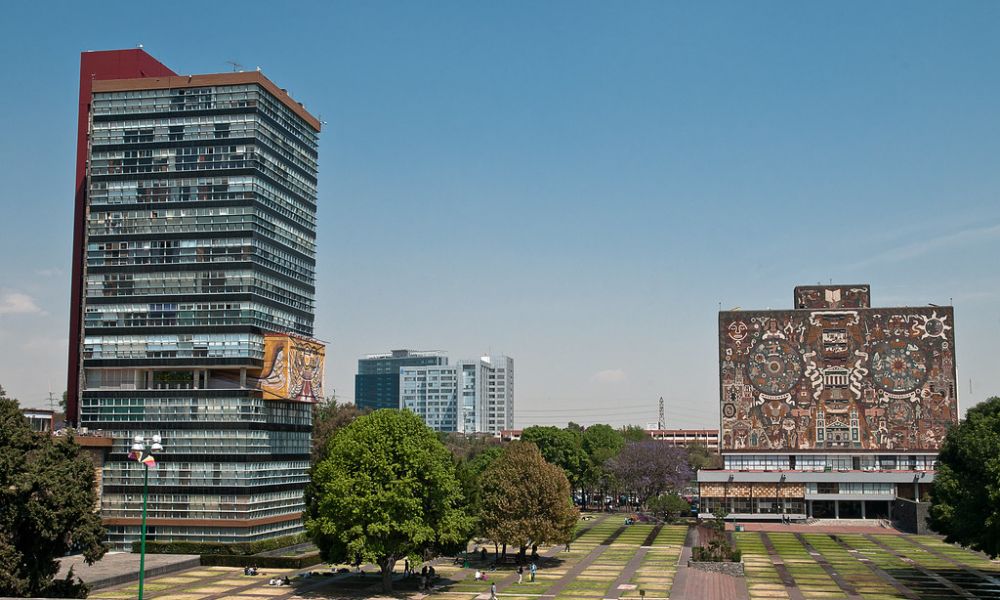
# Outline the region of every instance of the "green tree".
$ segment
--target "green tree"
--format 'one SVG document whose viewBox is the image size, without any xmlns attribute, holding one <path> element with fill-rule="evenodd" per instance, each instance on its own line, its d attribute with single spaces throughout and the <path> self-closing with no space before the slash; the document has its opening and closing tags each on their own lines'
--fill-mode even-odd
<svg viewBox="0 0 1000 600">
<path fill-rule="evenodd" d="M 702 442 L 694 442 L 687 445 L 686 449 L 688 457 L 688 462 L 691 468 L 694 473 L 702 469 L 718 469 L 722 468 L 723 464 L 722 458 L 718 453 L 711 450 Z"/>
<path fill-rule="evenodd" d="M 94 486 L 94 466 L 80 451 L 79 446 L 69 437 L 58 437 L 32 432 L 16 401 L 7 397 L 0 386 L 0 565 L 0 596 L 29 597 L 38 596 L 61 597 L 86 597 L 87 587 L 70 572 L 64 579 L 54 579 L 59 567 L 57 559 L 72 549 L 81 550 L 88 565 L 101 558 L 107 549 L 103 542 L 107 535 L 96 512 L 97 498 Z"/>
<path fill-rule="evenodd" d="M 686 500 L 676 493 L 661 494 L 648 502 L 648 508 L 655 514 L 662 516 L 666 521 L 670 522 L 679 517 L 690 514 L 690 505 Z"/>
<path fill-rule="evenodd" d="M 456 469 L 457 476 L 461 485 L 467 511 L 475 520 L 472 530 L 475 535 L 482 535 L 483 531 L 480 516 L 482 512 L 482 503 L 480 481 L 483 472 L 502 454 L 501 446 L 495 445 L 489 447 L 472 457 L 458 462 Z"/>
<path fill-rule="evenodd" d="M 521 441 L 533 443 L 539 450 L 546 461 L 563 469 L 567 477 L 574 487 L 582 481 L 587 468 L 586 456 L 582 448 L 582 438 L 577 432 L 552 426 L 533 426 L 523 429 Z"/>
<path fill-rule="evenodd" d="M 1000 556 L 1000 397 L 993 397 L 967 410 L 966 418 L 949 430 L 943 442 L 938 458 L 937 472 L 931 493 L 930 526 L 946 536 L 946 541 L 965 545 L 994 557 Z"/>
<path fill-rule="evenodd" d="M 534 444 L 523 442 L 512 442 L 505 447 L 502 454 L 483 473 L 481 479 L 481 516 L 484 534 L 496 543 L 518 547 L 522 559 L 528 546 L 549 543 L 566 543 L 570 541 L 580 513 L 571 503 L 569 482 L 562 469 L 547 462 Z"/>
<path fill-rule="evenodd" d="M 330 396 L 313 406 L 313 423 L 311 464 L 315 465 L 325 457 L 330 439 L 341 429 L 352 422 L 360 416 L 369 412 L 359 409 L 356 405 L 347 403 L 338 403 L 335 396 Z"/>
<path fill-rule="evenodd" d="M 352 562 L 359 559 L 375 563 L 381 568 L 383 591 L 392 590 L 392 572 L 396 562 L 406 557 L 425 557 L 467 541 L 472 521 L 462 506 L 463 498 L 452 458 L 433 432 L 415 415 L 408 411 L 383 409 L 358 418 L 338 432 L 330 442 L 327 455 L 313 470 L 313 492 L 307 506 L 306 528 L 327 562 Z"/>
<path fill-rule="evenodd" d="M 590 488 L 597 487 L 604 496 L 610 486 L 609 475 L 604 465 L 609 460 L 617 456 L 625 442 L 623 433 L 606 424 L 596 424 L 589 427 L 584 431 L 582 439 L 582 446 L 587 458 L 587 469 L 583 484 Z"/>
<path fill-rule="evenodd" d="M 652 438 L 645 429 L 636 425 L 623 426 L 621 430 L 626 443 L 636 443 L 646 441 Z"/>
</svg>

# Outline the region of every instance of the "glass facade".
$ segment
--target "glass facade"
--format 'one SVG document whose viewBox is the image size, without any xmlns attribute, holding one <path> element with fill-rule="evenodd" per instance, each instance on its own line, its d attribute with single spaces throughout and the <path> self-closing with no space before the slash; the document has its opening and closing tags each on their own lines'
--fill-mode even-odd
<svg viewBox="0 0 1000 600">
<path fill-rule="evenodd" d="M 355 378 L 355 404 L 362 410 L 367 409 L 376 410 L 386 408 L 398 409 L 400 405 L 400 369 L 404 367 L 448 365 L 448 357 L 436 352 L 424 352 L 405 350 L 395 350 L 390 353 L 370 356 L 358 360 L 358 372 Z"/>
<path fill-rule="evenodd" d="M 248 541 L 301 531 L 302 496 L 309 464 L 311 404 L 286 400 L 266 400 L 251 376 L 264 366 L 266 333 L 286 333 L 306 337 L 313 335 L 317 194 L 318 129 L 269 88 L 255 72 L 238 82 L 153 89 L 96 90 L 91 96 L 82 309 L 80 425 L 112 432 L 115 444 L 103 471 L 102 512 L 113 544 L 122 548 L 138 538 L 143 469 L 127 457 L 132 436 L 161 434 L 164 447 L 150 476 L 150 540 Z M 123 88 L 141 87 L 136 79 Z"/>
<path fill-rule="evenodd" d="M 450 432 L 499 434 L 503 429 L 511 429 L 513 424 L 513 359 L 505 356 L 490 356 L 475 360 L 462 360 L 451 366 L 406 367 L 400 368 L 400 379 L 399 406 L 413 412 L 422 418 L 429 427 L 438 431 Z"/>
</svg>

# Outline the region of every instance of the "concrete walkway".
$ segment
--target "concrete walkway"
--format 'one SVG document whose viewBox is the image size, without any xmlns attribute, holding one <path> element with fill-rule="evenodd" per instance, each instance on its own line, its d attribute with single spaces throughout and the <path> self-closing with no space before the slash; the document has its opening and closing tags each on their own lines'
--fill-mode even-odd
<svg viewBox="0 0 1000 600">
<path fill-rule="evenodd" d="M 739 522 L 744 531 L 753 532 L 819 533 L 828 534 L 846 533 L 859 534 L 902 535 L 902 532 L 892 528 L 888 528 L 872 525 L 865 525 L 849 523 L 839 524 L 817 524 L 813 525 L 803 524 L 785 524 L 773 522 Z M 735 531 L 734 523 L 726 523 L 726 531 Z"/>
<path fill-rule="evenodd" d="M 694 536 L 694 528 L 690 528 L 678 561 L 678 566 L 669 596 L 670 600 L 750 600 L 745 578 L 698 570 L 687 566 L 692 554 L 692 545 Z"/>
<path fill-rule="evenodd" d="M 90 586 L 91 591 L 138 581 L 139 571 L 140 555 L 126 552 L 110 552 L 92 565 L 87 565 L 82 554 L 65 557 L 59 560 L 60 567 L 56 578 L 64 578 L 72 567 L 74 574 Z M 147 580 L 152 577 L 189 569 L 200 566 L 200 557 L 196 555 L 147 554 L 145 560 L 145 576 Z"/>
</svg>

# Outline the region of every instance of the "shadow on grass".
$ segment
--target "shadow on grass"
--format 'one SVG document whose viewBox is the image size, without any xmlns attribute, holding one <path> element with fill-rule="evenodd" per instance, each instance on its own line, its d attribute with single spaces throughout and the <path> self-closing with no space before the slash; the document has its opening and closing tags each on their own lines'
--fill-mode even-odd
<svg viewBox="0 0 1000 600">
<path fill-rule="evenodd" d="M 951 600 L 960 596 L 950 586 L 914 567 L 898 568 L 884 568 L 887 573 L 920 596 L 921 600 Z M 994 583 L 974 574 L 958 568 L 932 568 L 926 565 L 921 565 L 930 573 L 936 574 L 959 588 L 968 592 L 975 598 L 983 600 L 1000 600 L 1000 585 Z"/>
</svg>

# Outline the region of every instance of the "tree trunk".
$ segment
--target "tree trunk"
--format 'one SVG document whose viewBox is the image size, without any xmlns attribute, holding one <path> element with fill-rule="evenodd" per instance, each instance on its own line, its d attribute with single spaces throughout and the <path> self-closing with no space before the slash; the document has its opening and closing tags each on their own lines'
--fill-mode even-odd
<svg viewBox="0 0 1000 600">
<path fill-rule="evenodd" d="M 501 557 L 502 559 L 506 559 L 507 545 L 508 544 L 504 543 L 502 548 Z"/>
<path fill-rule="evenodd" d="M 393 581 L 392 582 L 393 575 L 393 571 L 396 560 L 393 558 L 388 558 L 378 562 L 381 569 L 382 581 L 382 590 L 387 593 L 392 591 Z"/>
</svg>

